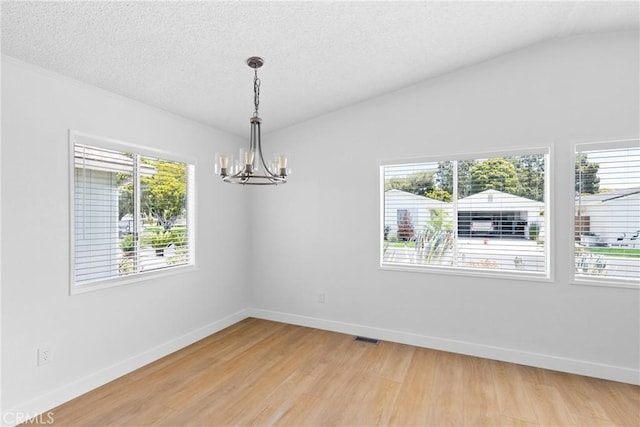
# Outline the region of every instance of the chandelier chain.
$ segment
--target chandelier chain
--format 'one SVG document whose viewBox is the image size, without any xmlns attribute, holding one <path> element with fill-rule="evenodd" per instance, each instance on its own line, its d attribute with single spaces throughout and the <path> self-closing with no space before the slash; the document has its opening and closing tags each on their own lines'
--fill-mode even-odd
<svg viewBox="0 0 640 427">
<path fill-rule="evenodd" d="M 259 102 L 260 88 L 260 81 L 257 74 L 257 69 L 254 69 L 254 107 L 255 105 L 254 117 L 258 117 Z"/>
</svg>

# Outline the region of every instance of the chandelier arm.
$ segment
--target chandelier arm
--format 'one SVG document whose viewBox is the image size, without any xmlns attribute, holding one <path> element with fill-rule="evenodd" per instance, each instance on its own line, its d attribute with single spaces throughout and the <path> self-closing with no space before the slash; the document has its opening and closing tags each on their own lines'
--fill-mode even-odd
<svg viewBox="0 0 640 427">
<path fill-rule="evenodd" d="M 250 142 L 250 151 L 251 151 L 255 152 L 257 147 L 255 146 L 259 145 L 257 142 L 259 137 L 260 137 L 259 127 L 259 123 L 253 123 L 253 121 L 251 125 Z"/>
<path fill-rule="evenodd" d="M 261 145 L 261 137 L 260 126 L 258 123 L 258 136 L 257 143 L 259 158 L 261 163 L 264 168 L 266 174 L 270 176 L 275 178 L 279 178 L 279 176 L 278 176 L 272 172 L 268 166 L 267 166 L 263 156 Z"/>
<path fill-rule="evenodd" d="M 276 185 L 283 184 L 287 182 L 284 178 L 264 175 L 249 175 L 239 176 L 235 175 L 223 178 L 223 182 L 232 183 L 246 185 Z"/>
</svg>

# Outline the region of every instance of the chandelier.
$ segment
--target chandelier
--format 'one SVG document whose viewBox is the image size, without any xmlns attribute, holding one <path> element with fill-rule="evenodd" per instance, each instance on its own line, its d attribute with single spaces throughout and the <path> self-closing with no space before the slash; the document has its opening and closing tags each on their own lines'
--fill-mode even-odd
<svg viewBox="0 0 640 427">
<path fill-rule="evenodd" d="M 220 175 L 223 181 L 228 183 L 248 185 L 277 185 L 286 182 L 287 177 L 290 173 L 288 166 L 288 156 L 284 154 L 277 154 L 269 164 L 264 160 L 261 144 L 261 119 L 258 114 L 260 87 L 257 71 L 265 62 L 261 57 L 250 57 L 247 61 L 248 66 L 254 70 L 254 101 L 255 111 L 250 119 L 251 129 L 249 149 L 241 148 L 238 159 L 234 160 L 232 155 L 216 153 L 215 168 L 215 173 Z"/>
</svg>

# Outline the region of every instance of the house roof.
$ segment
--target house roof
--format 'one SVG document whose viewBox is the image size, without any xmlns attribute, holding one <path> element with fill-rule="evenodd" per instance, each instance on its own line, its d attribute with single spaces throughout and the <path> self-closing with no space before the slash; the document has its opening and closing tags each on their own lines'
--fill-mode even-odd
<svg viewBox="0 0 640 427">
<path fill-rule="evenodd" d="M 447 205 L 451 203 L 441 201 L 427 197 L 404 191 L 396 189 L 390 189 L 385 192 L 385 198 L 389 197 L 396 198 L 404 200 L 409 200 L 422 203 L 427 203 L 437 205 Z"/>
<path fill-rule="evenodd" d="M 531 208 L 544 209 L 544 203 L 492 189 L 489 189 L 463 198 L 458 201 L 458 209 L 463 210 L 521 210 L 524 208 Z"/>
<path fill-rule="evenodd" d="M 458 209 L 462 211 L 476 210 L 487 211 L 505 211 L 512 210 L 517 211 L 529 208 L 539 209 L 540 210 L 544 209 L 544 203 L 499 191 L 490 189 L 466 197 L 458 200 Z M 398 198 L 402 200 L 426 203 L 439 205 L 443 207 L 451 204 L 451 202 L 444 202 L 415 194 L 395 189 L 385 191 L 385 198 L 390 197 Z"/>
<path fill-rule="evenodd" d="M 640 187 L 633 187 L 633 188 L 609 191 L 604 192 L 595 194 L 591 194 L 576 196 L 576 201 L 580 200 L 580 204 L 584 206 L 596 205 L 622 199 L 631 196 L 635 195 L 640 194 Z"/>
</svg>

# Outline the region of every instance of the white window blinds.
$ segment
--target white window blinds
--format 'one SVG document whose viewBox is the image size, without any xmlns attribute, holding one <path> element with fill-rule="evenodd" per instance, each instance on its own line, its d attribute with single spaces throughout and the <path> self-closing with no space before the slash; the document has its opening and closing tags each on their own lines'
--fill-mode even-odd
<svg viewBox="0 0 640 427">
<path fill-rule="evenodd" d="M 396 163 L 382 166 L 383 202 L 382 266 L 433 269 L 469 270 L 548 277 L 548 259 L 546 241 L 545 213 L 547 200 L 546 179 L 547 149 L 497 155 L 480 156 L 470 159 L 454 159 L 434 162 Z"/>
<path fill-rule="evenodd" d="M 79 143 L 73 135 L 73 225 L 72 230 L 73 253 L 72 286 L 81 286 L 115 280 L 144 273 L 192 263 L 192 241 L 190 197 L 193 166 L 181 162 L 142 155 L 130 151 Z"/>
<path fill-rule="evenodd" d="M 575 225 L 574 229 L 575 251 L 575 274 L 577 280 L 606 281 L 626 281 L 637 284 L 640 279 L 640 145 L 638 140 L 606 143 L 582 144 L 576 145 L 575 158 Z"/>
</svg>

